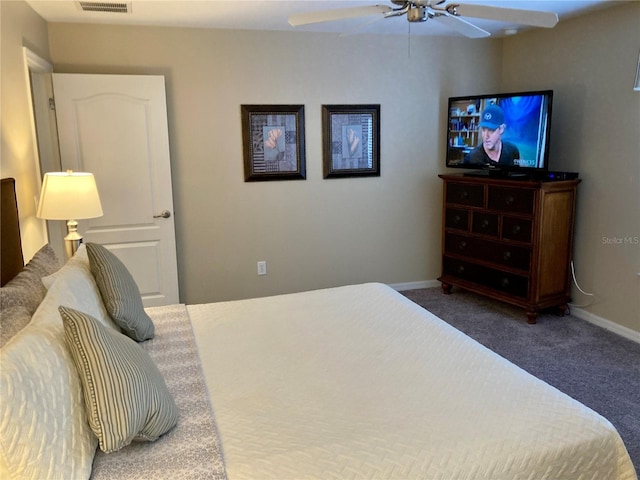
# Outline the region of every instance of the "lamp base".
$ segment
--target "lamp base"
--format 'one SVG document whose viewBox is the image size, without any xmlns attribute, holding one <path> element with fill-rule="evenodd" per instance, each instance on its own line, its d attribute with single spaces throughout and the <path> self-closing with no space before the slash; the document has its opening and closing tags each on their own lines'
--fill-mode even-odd
<svg viewBox="0 0 640 480">
<path fill-rule="evenodd" d="M 68 258 L 72 257 L 78 249 L 82 241 L 82 236 L 78 233 L 77 228 L 78 223 L 74 220 L 68 220 L 67 223 L 68 234 L 64 237 L 65 241 L 65 251 Z"/>
</svg>

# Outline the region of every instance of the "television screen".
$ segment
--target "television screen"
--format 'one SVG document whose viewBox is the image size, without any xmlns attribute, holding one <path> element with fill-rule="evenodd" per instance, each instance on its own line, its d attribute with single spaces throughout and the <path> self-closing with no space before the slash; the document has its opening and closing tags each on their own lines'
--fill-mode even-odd
<svg viewBox="0 0 640 480">
<path fill-rule="evenodd" d="M 453 167 L 475 169 L 493 169 L 508 172 L 537 169 L 546 170 L 548 166 L 550 124 L 553 91 L 543 91 L 452 97 L 448 100 L 448 122 L 446 166 Z"/>
</svg>

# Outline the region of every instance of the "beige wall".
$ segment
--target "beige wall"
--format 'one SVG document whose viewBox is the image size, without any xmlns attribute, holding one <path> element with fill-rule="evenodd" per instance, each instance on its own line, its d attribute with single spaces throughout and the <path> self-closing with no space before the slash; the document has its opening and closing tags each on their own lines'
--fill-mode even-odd
<svg viewBox="0 0 640 480">
<path fill-rule="evenodd" d="M 639 234 L 639 94 L 630 90 L 638 56 L 640 4 L 633 2 L 560 23 L 555 29 L 522 34 L 502 41 L 476 41 L 413 37 L 409 57 L 406 38 L 356 36 L 341 38 L 335 36 L 158 28 L 140 28 L 49 24 L 51 57 L 58 72 L 165 74 L 167 81 L 169 124 L 177 216 L 181 301 L 191 303 L 247 297 L 373 280 L 392 283 L 433 280 L 439 273 L 441 186 L 436 175 L 441 172 L 446 96 L 493 91 L 550 88 L 555 89 L 551 168 L 579 171 L 583 180 L 579 190 L 575 250 L 576 271 L 582 288 L 597 294 L 587 312 L 640 332 L 640 247 L 632 242 Z M 306 105 L 307 181 L 294 182 L 243 183 L 239 105 L 246 103 L 300 103 Z M 21 47 L 23 42 L 47 59 L 46 24 L 23 2 L 2 1 L 2 170 L 28 178 L 34 161 L 28 137 L 26 95 L 22 81 Z M 382 174 L 381 178 L 321 180 L 320 106 L 324 103 L 380 103 L 382 107 Z M 256 260 L 268 261 L 268 276 L 256 276 Z M 591 301 L 575 292 L 577 304 Z M 34 188 L 22 197 L 34 196 Z"/>
<path fill-rule="evenodd" d="M 335 35 L 190 29 L 113 27 L 92 25 L 50 24 L 51 59 L 57 72 L 162 74 L 166 76 L 175 204 L 181 301 L 195 303 L 258 296 L 369 281 L 393 283 L 432 280 L 439 275 L 440 265 L 442 185 L 436 175 L 443 170 L 447 96 L 494 89 L 499 81 L 500 41 L 412 37 L 410 57 L 406 37 L 339 36 Z M 307 181 L 244 183 L 240 112 L 240 104 L 305 104 Z M 381 103 L 381 178 L 322 179 L 321 104 Z M 267 260 L 268 276 L 257 277 L 256 261 Z"/>
<path fill-rule="evenodd" d="M 550 159 L 552 169 L 579 171 L 582 181 L 579 190 L 574 250 L 575 268 L 579 285 L 586 291 L 595 294 L 593 298 L 582 295 L 576 288 L 573 292 L 575 304 L 592 304 L 584 310 L 640 332 L 640 92 L 632 91 L 640 45 L 640 2 L 632 2 L 562 23 L 554 29 L 511 38 L 504 44 L 503 73 L 503 86 L 508 89 L 552 88 L 555 92 Z"/>
<path fill-rule="evenodd" d="M 21 226 L 23 233 L 22 238 L 24 258 L 27 262 L 46 241 L 46 228 L 43 222 L 35 217 L 36 205 L 34 198 L 39 195 L 40 184 L 37 154 L 32 135 L 32 122 L 23 57 L 23 47 L 27 47 L 42 58 L 48 60 L 49 52 L 47 24 L 29 5 L 22 1 L 9 1 L 1 0 L 0 5 L 1 37 L 1 54 L 2 66 L 0 76 L 1 104 L 0 119 L 1 141 L 0 174 L 2 178 L 11 177 L 16 179 L 18 201 Z"/>
</svg>

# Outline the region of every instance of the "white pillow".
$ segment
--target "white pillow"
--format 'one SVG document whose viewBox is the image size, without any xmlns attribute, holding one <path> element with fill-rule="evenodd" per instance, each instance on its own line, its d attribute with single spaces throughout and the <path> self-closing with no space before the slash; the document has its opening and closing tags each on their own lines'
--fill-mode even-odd
<svg viewBox="0 0 640 480">
<path fill-rule="evenodd" d="M 91 272 L 85 244 L 81 244 L 75 255 L 59 270 L 53 274 L 41 279 L 53 298 L 56 307 L 64 306 L 76 309 L 89 314 L 100 321 L 103 325 L 120 332 L 120 328 L 112 320 L 103 303 L 102 298 L 94 277 Z M 54 320 L 59 323 L 59 316 Z"/>
<path fill-rule="evenodd" d="M 85 411 L 80 382 L 60 329 L 39 328 L 29 324 L 8 344 L 0 352 L 1 369 L 0 374 L 0 393 L 2 400 L 0 407 L 0 448 L 6 473 L 2 478 L 30 478 L 34 479 L 53 478 L 89 478 L 98 441 L 89 427 Z"/>
<path fill-rule="evenodd" d="M 62 271 L 64 267 L 83 265 L 89 266 L 88 254 L 87 253 L 85 244 L 80 244 L 76 252 L 71 259 L 69 259 L 63 267 L 52 273 L 46 276 L 43 276 L 41 279 L 47 290 L 52 286 L 56 279 L 62 275 Z"/>
<path fill-rule="evenodd" d="M 80 380 L 65 342 L 61 322 L 58 328 L 43 328 L 29 324 L 0 351 L 0 395 L 2 399 L 0 406 L 0 448 L 2 454 L 2 479 L 40 479 L 49 478 L 88 479 L 91 472 L 93 458 L 98 443 L 87 422 Z M 58 312 L 52 309 L 47 315 L 56 314 L 59 320 Z"/>
<path fill-rule="evenodd" d="M 34 314 L 31 322 L 0 350 L 0 450 L 1 454 L 0 471 L 2 478 L 67 478 L 80 479 L 89 477 L 96 448 L 98 443 L 88 424 L 79 376 L 66 344 L 63 325 L 58 310 L 60 305 L 87 312 L 109 328 L 117 330 L 106 311 L 93 277 L 89 271 L 87 257 L 80 252 L 55 274 L 44 299 Z"/>
</svg>

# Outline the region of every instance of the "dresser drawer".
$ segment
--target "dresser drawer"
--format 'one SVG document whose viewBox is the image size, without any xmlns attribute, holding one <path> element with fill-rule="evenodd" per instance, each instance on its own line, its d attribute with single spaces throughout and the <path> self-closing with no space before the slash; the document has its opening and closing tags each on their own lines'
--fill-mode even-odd
<svg viewBox="0 0 640 480">
<path fill-rule="evenodd" d="M 572 246 L 576 191 L 579 180 L 550 182 L 533 179 L 524 181 L 515 179 L 460 174 L 438 175 L 444 181 L 442 217 L 442 274 L 439 278 L 444 293 L 451 294 L 453 288 L 461 288 L 524 308 L 528 323 L 535 323 L 538 312 L 551 307 L 559 307 L 564 310 L 570 298 Z"/>
<path fill-rule="evenodd" d="M 488 235 L 497 237 L 499 229 L 499 219 L 498 215 L 478 212 L 474 212 L 472 222 L 472 231 L 479 234 Z"/>
<path fill-rule="evenodd" d="M 514 213 L 534 214 L 534 204 L 535 192 L 530 189 L 520 189 L 503 187 L 489 186 L 488 199 L 488 209 Z"/>
<path fill-rule="evenodd" d="M 446 189 L 446 202 L 449 204 L 456 204 L 469 206 L 484 207 L 484 185 L 473 185 L 461 183 L 448 183 Z"/>
<path fill-rule="evenodd" d="M 445 252 L 454 255 L 462 255 L 474 259 L 481 259 L 484 261 L 528 272 L 530 267 L 531 252 L 528 248 L 506 245 L 488 240 L 449 233 L 445 237 Z"/>
<path fill-rule="evenodd" d="M 502 238 L 512 240 L 529 243 L 532 243 L 532 222 L 531 220 L 514 217 L 504 216 L 502 220 Z"/>
<path fill-rule="evenodd" d="M 528 277 L 510 273 L 460 260 L 450 258 L 445 256 L 443 259 L 443 273 L 454 277 L 488 287 L 497 291 L 503 292 L 521 298 L 527 298 L 528 294 Z"/>
<path fill-rule="evenodd" d="M 450 208 L 446 208 L 445 215 L 445 227 L 447 228 L 468 231 L 469 227 L 469 212 L 465 210 L 454 209 Z"/>
</svg>

